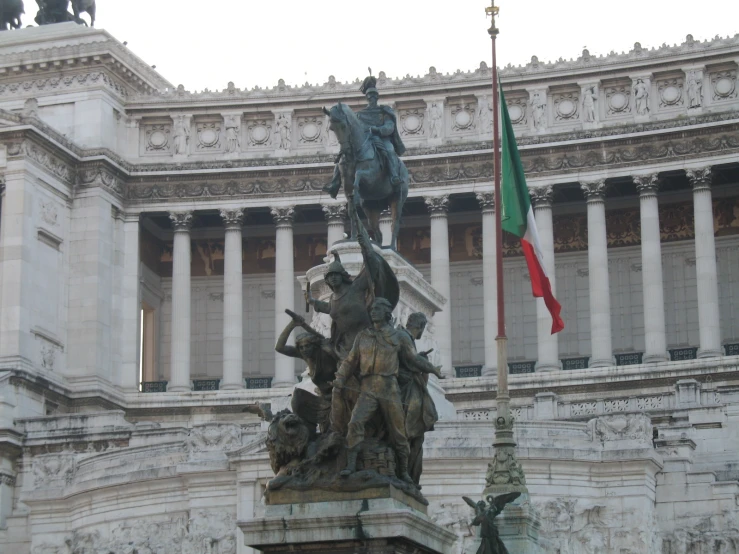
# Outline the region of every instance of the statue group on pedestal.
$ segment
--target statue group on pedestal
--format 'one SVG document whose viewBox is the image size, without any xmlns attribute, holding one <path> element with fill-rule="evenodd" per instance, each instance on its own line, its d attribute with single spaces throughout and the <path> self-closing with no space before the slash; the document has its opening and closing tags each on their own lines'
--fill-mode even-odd
<svg viewBox="0 0 739 554">
<path fill-rule="evenodd" d="M 84 12 L 88 13 L 92 26 L 94 26 L 96 7 L 95 0 L 71 0 L 73 14 L 68 11 L 70 0 L 36 0 L 38 5 L 38 12 L 34 21 L 39 25 L 43 25 L 73 21 L 81 24 L 85 24 L 84 20 L 80 18 L 80 14 Z M 0 0 L 0 30 L 18 29 L 22 26 L 21 16 L 25 13 L 23 0 Z"/>
<path fill-rule="evenodd" d="M 323 278 L 332 292 L 327 302 L 314 298 L 308 285 L 306 301 L 318 313 L 328 314 L 332 320 L 330 337 L 325 337 L 310 327 L 302 316 L 288 310 L 291 320 L 278 338 L 276 349 L 278 353 L 305 360 L 316 394 L 299 387 L 293 391 L 292 412 L 280 412 L 271 422 L 267 443 L 276 477 L 268 484 L 268 492 L 281 489 L 353 491 L 390 484 L 425 502 L 419 491 L 424 435 L 439 419 L 427 387 L 429 373 L 442 379 L 441 369 L 428 362 L 428 352 L 417 352 L 415 342 L 423 334 L 427 321 L 423 313 L 412 313 L 404 328 L 392 326 L 392 313 L 399 301 L 400 289 L 397 278 L 383 257 L 374 248 L 360 219 L 350 193 L 348 211 L 362 255 L 364 269 L 352 280 L 335 251 Z M 384 163 L 383 173 L 388 185 L 400 190 L 403 186 L 404 168 L 400 164 L 395 178 L 389 161 Z M 345 151 L 338 165 L 335 183 L 346 182 L 349 153 Z M 304 330 L 295 337 L 295 347 L 287 344 L 290 334 L 299 327 Z M 395 122 L 382 110 L 386 121 Z"/>
</svg>

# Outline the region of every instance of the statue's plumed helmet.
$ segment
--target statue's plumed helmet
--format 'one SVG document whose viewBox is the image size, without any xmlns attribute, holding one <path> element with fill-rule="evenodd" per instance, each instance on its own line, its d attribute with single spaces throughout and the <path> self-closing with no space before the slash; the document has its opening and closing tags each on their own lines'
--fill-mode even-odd
<svg viewBox="0 0 739 554">
<path fill-rule="evenodd" d="M 361 92 L 366 95 L 371 92 L 378 93 L 376 86 L 377 82 L 377 78 L 371 75 L 365 78 L 360 88 Z"/>
</svg>

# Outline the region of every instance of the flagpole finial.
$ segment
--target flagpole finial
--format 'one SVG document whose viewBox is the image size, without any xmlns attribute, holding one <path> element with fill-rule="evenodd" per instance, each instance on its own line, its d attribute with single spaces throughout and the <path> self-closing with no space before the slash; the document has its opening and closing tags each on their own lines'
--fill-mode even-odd
<svg viewBox="0 0 739 554">
<path fill-rule="evenodd" d="M 488 32 L 491 36 L 495 36 L 500 32 L 496 26 L 495 22 L 495 18 L 499 12 L 499 7 L 495 5 L 495 0 L 491 0 L 491 5 L 485 8 L 486 15 L 489 15 L 491 18 L 491 26 L 488 30 Z"/>
</svg>

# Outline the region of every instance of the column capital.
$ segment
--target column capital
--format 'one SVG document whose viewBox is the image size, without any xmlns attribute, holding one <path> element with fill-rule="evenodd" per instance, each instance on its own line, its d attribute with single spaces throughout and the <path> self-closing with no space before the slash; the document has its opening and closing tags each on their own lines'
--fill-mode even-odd
<svg viewBox="0 0 739 554">
<path fill-rule="evenodd" d="M 533 188 L 529 187 L 528 191 L 529 191 L 530 198 L 535 208 L 552 208 L 554 190 L 552 185 L 545 185 L 545 186 Z"/>
<path fill-rule="evenodd" d="M 326 204 L 322 205 L 322 210 L 326 219 L 330 223 L 339 223 L 343 224 L 346 219 L 347 215 L 347 208 L 345 203 L 341 203 L 337 204 Z"/>
<path fill-rule="evenodd" d="M 579 182 L 581 189 L 585 197 L 587 202 L 596 201 L 603 201 L 607 187 L 605 179 L 599 179 L 601 180 Z"/>
<path fill-rule="evenodd" d="M 446 215 L 448 210 L 449 204 L 449 195 L 441 195 L 439 196 L 430 196 L 424 197 L 424 200 L 430 213 L 432 217 L 437 216 Z"/>
<path fill-rule="evenodd" d="M 656 195 L 659 187 L 659 182 L 658 173 L 653 174 L 637 175 L 631 176 L 641 197 Z"/>
<path fill-rule="evenodd" d="M 294 216 L 295 211 L 293 206 L 281 206 L 279 207 L 271 207 L 270 211 L 278 228 L 283 227 L 292 227 Z"/>
<path fill-rule="evenodd" d="M 225 229 L 241 229 L 245 215 L 244 208 L 239 208 L 235 209 L 220 209 L 220 215 L 224 222 Z"/>
<path fill-rule="evenodd" d="M 478 202 L 481 206 L 483 212 L 494 211 L 495 207 L 495 195 L 494 191 L 487 191 L 483 192 L 476 192 L 476 198 Z"/>
<path fill-rule="evenodd" d="M 705 167 L 685 169 L 685 173 L 694 191 L 705 190 L 710 190 L 711 184 L 711 166 L 705 166 Z"/>
<path fill-rule="evenodd" d="M 184 211 L 180 212 L 174 211 L 169 213 L 169 217 L 172 223 L 173 228 L 175 232 L 189 231 L 192 226 L 193 220 L 193 211 Z"/>
</svg>

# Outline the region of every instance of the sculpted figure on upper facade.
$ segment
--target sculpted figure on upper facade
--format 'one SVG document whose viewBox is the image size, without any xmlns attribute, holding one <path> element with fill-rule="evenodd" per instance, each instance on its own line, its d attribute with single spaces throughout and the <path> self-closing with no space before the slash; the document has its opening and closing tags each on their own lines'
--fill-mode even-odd
<svg viewBox="0 0 739 554">
<path fill-rule="evenodd" d="M 335 198 L 343 184 L 347 202 L 357 207 L 361 206 L 367 218 L 369 228 L 377 244 L 382 244 L 382 235 L 379 223 L 380 213 L 389 207 L 393 215 L 392 236 L 389 244 L 392 249 L 396 248 L 402 210 L 408 195 L 409 177 L 407 169 L 398 156 L 406 152 L 398 131 L 396 113 L 388 106 L 378 105 L 377 79 L 370 75 L 363 83 L 361 89 L 368 101 L 368 107 L 356 113 L 342 102 L 324 111 L 329 117 L 331 130 L 335 133 L 341 147 L 331 182 L 322 189 Z M 352 218 L 351 237 L 354 241 L 357 236 L 357 226 Z"/>
<path fill-rule="evenodd" d="M 438 414 L 434 403 L 428 391 L 428 373 L 422 373 L 402 362 L 399 369 L 398 378 L 405 417 L 405 427 L 410 449 L 409 458 L 409 472 L 414 482 L 418 487 L 423 466 L 423 446 L 425 433 L 432 430 L 438 419 Z M 405 328 L 399 328 L 407 334 L 415 350 L 416 346 L 415 341 L 421 339 L 427 324 L 427 319 L 424 313 L 416 312 L 409 315 Z M 419 353 L 423 358 L 428 359 L 431 350 Z"/>
<path fill-rule="evenodd" d="M 649 105 L 649 87 L 645 84 L 643 79 L 639 78 L 634 86 L 634 95 L 637 114 L 642 115 L 648 114 L 650 110 Z"/>
<path fill-rule="evenodd" d="M 175 155 L 186 155 L 188 152 L 188 147 L 190 135 L 189 122 L 183 114 L 179 116 L 175 117 L 173 135 L 174 151 Z"/>
<path fill-rule="evenodd" d="M 226 140 L 226 153 L 239 152 L 241 147 L 239 135 L 240 121 L 238 116 L 229 116 L 225 118 Z"/>
<path fill-rule="evenodd" d="M 595 87 L 586 87 L 583 93 L 583 98 L 582 102 L 583 106 L 583 116 L 585 122 L 596 122 L 595 101 L 597 98 L 595 91 Z"/>
<path fill-rule="evenodd" d="M 22 26 L 21 17 L 24 12 L 25 14 L 23 0 L 0 0 L 0 31 L 11 29 L 18 29 Z"/>
<path fill-rule="evenodd" d="M 276 118 L 277 135 L 279 142 L 279 149 L 285 150 L 290 148 L 291 142 L 290 120 L 286 114 L 281 114 Z"/>
<path fill-rule="evenodd" d="M 508 550 L 500 537 L 499 532 L 494 520 L 504 509 L 507 504 L 514 501 L 520 496 L 521 492 L 513 492 L 493 497 L 491 494 L 486 497 L 487 502 L 483 500 L 476 502 L 467 497 L 463 497 L 464 501 L 475 511 L 475 516 L 470 525 L 480 526 L 480 531 L 481 543 L 476 554 L 508 554 Z"/>
<path fill-rule="evenodd" d="M 439 138 L 441 135 L 441 129 L 443 121 L 443 111 L 438 102 L 432 102 L 429 112 L 429 134 L 430 138 Z"/>
<path fill-rule="evenodd" d="M 692 70 L 688 76 L 688 88 L 687 90 L 689 103 L 688 108 L 697 108 L 702 106 L 702 88 L 703 86 L 701 74 Z"/>
<path fill-rule="evenodd" d="M 478 106 L 477 115 L 480 128 L 485 132 L 492 132 L 493 121 L 492 118 L 492 113 L 493 107 L 492 100 L 486 97 L 484 97 L 479 99 Z"/>
<path fill-rule="evenodd" d="M 531 101 L 532 117 L 534 123 L 534 127 L 538 130 L 544 129 L 546 125 L 546 98 L 542 99 L 540 92 L 535 92 Z"/>
</svg>

